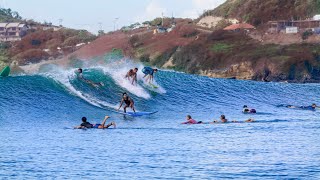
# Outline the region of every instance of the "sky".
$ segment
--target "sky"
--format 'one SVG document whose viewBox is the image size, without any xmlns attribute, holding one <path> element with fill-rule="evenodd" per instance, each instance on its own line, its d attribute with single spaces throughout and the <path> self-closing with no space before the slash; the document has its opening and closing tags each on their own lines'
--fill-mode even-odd
<svg viewBox="0 0 320 180">
<path fill-rule="evenodd" d="M 161 17 L 162 12 L 167 17 L 173 17 L 196 18 L 206 10 L 213 9 L 227 0 L 0 0 L 0 6 L 3 8 L 10 8 L 14 11 L 17 11 L 24 19 L 33 19 L 39 22 L 50 22 L 58 26 L 61 19 L 62 21 L 62 25 L 66 27 L 78 29 L 85 29 L 91 32 L 96 33 L 101 28 L 106 32 L 119 28 L 123 26 L 132 24 L 136 22 L 142 22 L 147 20 L 151 20 L 157 17 Z"/>
</svg>

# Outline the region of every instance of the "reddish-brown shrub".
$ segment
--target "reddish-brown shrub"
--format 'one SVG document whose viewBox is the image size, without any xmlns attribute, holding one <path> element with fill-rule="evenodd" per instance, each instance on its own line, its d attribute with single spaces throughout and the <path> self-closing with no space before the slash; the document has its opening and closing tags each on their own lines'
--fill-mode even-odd
<svg viewBox="0 0 320 180">
<path fill-rule="evenodd" d="M 14 59 L 15 59 L 19 61 L 20 65 L 22 65 L 30 63 L 36 63 L 41 61 L 47 59 L 49 55 L 45 52 L 41 50 L 37 49 L 30 49 L 28 50 L 23 52 L 18 54 L 19 55 L 14 56 L 13 60 Z"/>
</svg>

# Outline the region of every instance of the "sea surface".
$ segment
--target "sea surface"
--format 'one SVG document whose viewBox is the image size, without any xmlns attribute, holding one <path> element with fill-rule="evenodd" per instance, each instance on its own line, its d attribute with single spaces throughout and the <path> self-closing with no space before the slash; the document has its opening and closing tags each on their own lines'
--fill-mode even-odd
<svg viewBox="0 0 320 180">
<path fill-rule="evenodd" d="M 170 71 L 161 71 L 155 75 L 158 89 L 151 88 L 143 82 L 141 73 L 138 74 L 139 82 L 137 86 L 130 85 L 123 77 L 128 69 L 138 66 L 141 71 L 142 65 L 128 63 L 120 65 L 103 65 L 84 69 L 84 77 L 97 82 L 103 82 L 105 86 L 96 88 L 78 79 L 74 72 L 76 68 L 60 68 L 55 65 L 42 65 L 37 71 L 27 74 L 20 74 L 0 79 L 0 179 L 159 179 L 320 179 L 320 111 L 290 109 L 278 106 L 283 104 L 302 105 L 320 104 L 320 84 L 301 84 L 269 83 L 209 78 Z M 134 99 L 137 111 L 158 112 L 150 116 L 136 117 L 125 116 L 114 112 L 119 105 L 122 92 L 127 92 Z M 110 121 L 117 122 L 117 128 L 103 130 L 93 129 L 81 130 L 72 128 L 81 123 L 81 118 L 85 115 L 90 123 L 100 123 L 106 114 L 111 116 Z M 211 122 L 218 119 L 223 114 L 230 120 L 243 121 L 253 117 L 256 123 L 240 123 L 185 125 L 180 125 L 188 114 L 198 121 Z M 242 114 L 242 105 L 246 105 L 257 110 L 258 114 Z"/>
</svg>

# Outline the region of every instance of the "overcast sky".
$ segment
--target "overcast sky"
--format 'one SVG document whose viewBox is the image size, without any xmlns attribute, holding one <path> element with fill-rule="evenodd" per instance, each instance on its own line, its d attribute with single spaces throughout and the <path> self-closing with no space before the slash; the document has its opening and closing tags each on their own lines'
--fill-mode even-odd
<svg viewBox="0 0 320 180">
<path fill-rule="evenodd" d="M 79 29 L 86 29 L 95 33 L 99 30 L 99 23 L 102 23 L 102 29 L 107 32 L 113 30 L 114 26 L 114 22 L 116 18 L 119 18 L 116 23 L 116 27 L 120 28 L 125 25 L 131 24 L 135 22 L 141 22 L 147 20 L 151 20 L 156 17 L 160 17 L 163 11 L 165 16 L 172 16 L 172 14 L 176 17 L 182 17 L 197 18 L 204 10 L 213 9 L 227 0 L 0 0 L 0 4 L 2 8 L 10 8 L 15 11 L 18 11 L 23 18 L 32 19 L 41 22 L 47 21 L 57 25 L 59 25 L 59 19 L 62 19 L 62 25 L 68 27 Z"/>
</svg>

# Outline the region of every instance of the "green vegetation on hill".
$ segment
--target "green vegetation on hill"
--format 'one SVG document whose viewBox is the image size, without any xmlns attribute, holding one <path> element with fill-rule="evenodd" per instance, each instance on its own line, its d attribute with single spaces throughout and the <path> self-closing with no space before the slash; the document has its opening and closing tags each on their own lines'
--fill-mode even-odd
<svg viewBox="0 0 320 180">
<path fill-rule="evenodd" d="M 22 19 L 22 18 L 19 14 L 18 12 L 12 11 L 9 7 L 9 9 L 0 8 L 0 22 L 14 22 L 21 21 Z"/>
<path fill-rule="evenodd" d="M 287 20 L 296 19 L 294 20 L 304 19 L 312 17 L 317 14 L 320 14 L 320 0 L 228 0 L 216 9 L 205 12 L 201 17 L 209 15 L 218 16 L 229 18 L 234 18 L 251 23 L 255 25 L 259 25 L 267 22 L 271 20 Z"/>
</svg>

